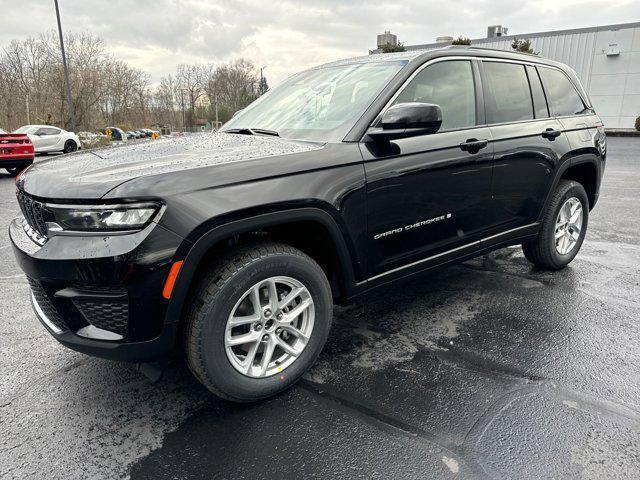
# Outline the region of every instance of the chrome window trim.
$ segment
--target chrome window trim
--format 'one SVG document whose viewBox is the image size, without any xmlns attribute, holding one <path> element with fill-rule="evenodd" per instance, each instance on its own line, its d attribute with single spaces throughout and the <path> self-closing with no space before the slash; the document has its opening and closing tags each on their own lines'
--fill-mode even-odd
<svg viewBox="0 0 640 480">
<path fill-rule="evenodd" d="M 483 62 L 492 62 L 511 63 L 534 67 L 541 67 L 554 69 L 562 73 L 569 81 L 585 106 L 589 111 L 585 113 L 577 115 L 553 116 L 516 121 L 516 122 L 487 123 L 453 129 L 435 133 L 430 135 L 435 135 L 448 132 L 495 126 L 525 122 L 578 117 L 596 115 L 591 107 L 587 107 L 588 103 L 582 95 L 570 77 L 560 68 L 549 64 L 523 60 L 505 59 L 491 57 L 473 56 L 464 55 L 466 56 L 450 56 L 435 58 L 426 62 L 415 70 L 403 83 L 396 91 L 374 119 L 370 126 L 371 127 L 377 124 L 382 116 L 393 103 L 400 94 L 408 85 L 421 71 L 429 66 L 439 62 L 457 60 L 465 60 Z M 544 84 L 540 78 L 546 97 L 547 93 Z"/>
</svg>

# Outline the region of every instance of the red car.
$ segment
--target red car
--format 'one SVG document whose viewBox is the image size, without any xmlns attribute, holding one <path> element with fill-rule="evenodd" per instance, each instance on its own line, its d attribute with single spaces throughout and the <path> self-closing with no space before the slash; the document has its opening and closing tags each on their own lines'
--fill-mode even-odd
<svg viewBox="0 0 640 480">
<path fill-rule="evenodd" d="M 29 137 L 25 134 L 8 133 L 0 128 L 0 168 L 4 168 L 12 175 L 16 175 L 33 163 L 34 157 L 34 147 Z"/>
</svg>

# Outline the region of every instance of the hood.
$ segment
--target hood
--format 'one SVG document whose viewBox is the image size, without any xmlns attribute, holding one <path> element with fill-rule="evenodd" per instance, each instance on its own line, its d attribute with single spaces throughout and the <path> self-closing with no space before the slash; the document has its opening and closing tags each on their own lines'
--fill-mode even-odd
<svg viewBox="0 0 640 480">
<path fill-rule="evenodd" d="M 321 148 L 322 144 L 282 139 L 283 138 L 223 133 L 205 133 L 164 139 L 70 154 L 38 162 L 28 169 L 20 179 L 21 186 L 26 193 L 40 197 L 54 199 L 97 199 L 122 183 L 141 177 L 152 176 L 261 158 L 307 152 Z"/>
</svg>

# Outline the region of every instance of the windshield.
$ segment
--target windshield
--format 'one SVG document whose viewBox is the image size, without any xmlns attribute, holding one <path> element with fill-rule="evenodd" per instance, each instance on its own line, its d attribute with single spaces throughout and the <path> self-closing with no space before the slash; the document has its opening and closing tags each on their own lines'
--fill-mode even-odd
<svg viewBox="0 0 640 480">
<path fill-rule="evenodd" d="M 23 126 L 14 131 L 14 133 L 28 133 L 33 128 L 30 126 Z"/>
<path fill-rule="evenodd" d="M 264 95 L 240 112 L 223 126 L 222 131 L 240 129 L 259 129 L 276 131 L 281 137 L 328 142 L 340 142 L 374 98 L 399 70 L 405 65 L 406 61 L 390 62 L 352 64 L 315 69 L 297 74 Z"/>
</svg>

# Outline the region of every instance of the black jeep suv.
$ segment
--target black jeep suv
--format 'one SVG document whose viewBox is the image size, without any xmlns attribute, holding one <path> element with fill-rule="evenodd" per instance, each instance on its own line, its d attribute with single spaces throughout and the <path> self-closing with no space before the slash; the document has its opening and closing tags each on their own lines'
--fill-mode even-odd
<svg viewBox="0 0 640 480">
<path fill-rule="evenodd" d="M 12 221 L 10 233 L 19 264 L 30 281 L 34 311 L 50 333 L 62 344 L 85 353 L 118 360 L 145 362 L 163 357 L 180 345 L 192 371 L 213 393 L 238 402 L 264 398 L 290 386 L 315 362 L 330 331 L 332 307 L 430 269 L 515 244 L 522 244 L 526 258 L 539 267 L 559 270 L 573 260 L 584 239 L 590 210 L 595 206 L 605 163 L 606 143 L 603 126 L 572 69 L 536 56 L 481 49 L 452 47 L 431 51 L 369 56 L 327 64 L 295 75 L 236 115 L 220 132 L 73 154 L 37 163 L 17 179 L 17 195 L 23 216 Z"/>
</svg>

